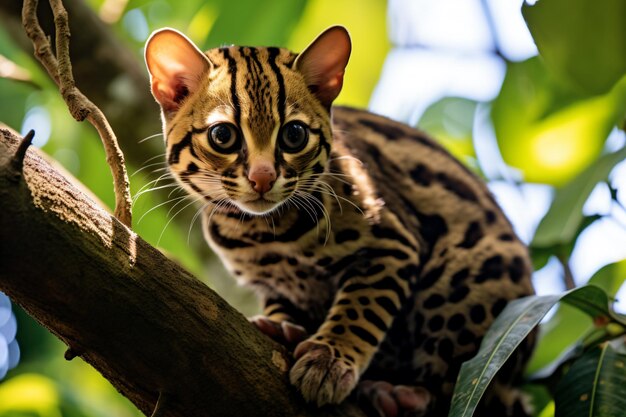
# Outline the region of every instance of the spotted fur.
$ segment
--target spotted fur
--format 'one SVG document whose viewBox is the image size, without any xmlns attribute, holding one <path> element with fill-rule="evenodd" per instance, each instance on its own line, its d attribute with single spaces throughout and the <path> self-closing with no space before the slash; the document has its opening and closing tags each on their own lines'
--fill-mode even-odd
<svg viewBox="0 0 626 417">
<path fill-rule="evenodd" d="M 313 60 L 327 43 L 316 41 L 300 56 L 282 48 L 225 47 L 210 50 L 184 66 L 201 68 L 194 73 L 167 71 L 162 54 L 157 33 L 146 47 L 155 97 L 162 104 L 168 165 L 180 182 L 205 205 L 202 225 L 208 242 L 238 282 L 256 289 L 267 317 L 276 323 L 289 322 L 303 326 L 311 336 L 295 350 L 297 361 L 291 371 L 291 380 L 307 400 L 320 404 L 341 402 L 362 378 L 426 388 L 432 398 L 427 415 L 445 415 L 461 363 L 474 355 L 487 328 L 510 300 L 532 294 L 529 255 L 483 182 L 434 141 L 412 128 L 366 111 L 337 107 L 329 109 L 344 71 L 341 67 L 329 80 L 319 79 Z M 483 403 L 484 415 L 524 415 L 511 384 L 517 379 L 533 345 L 529 341 L 513 356 Z M 240 134 L 241 146 L 233 153 L 220 153 L 208 143 L 214 123 L 228 123 Z M 296 120 L 306 127 L 309 141 L 301 151 L 290 153 L 282 150 L 279 140 L 283 127 Z M 272 162 L 265 170 L 276 174 L 270 190 L 260 197 L 251 188 L 250 170 L 259 160 Z M 181 36 L 169 31 L 161 35 L 187 49 L 186 56 L 200 53 Z M 331 28 L 334 43 L 341 40 L 340 28 Z"/>
</svg>

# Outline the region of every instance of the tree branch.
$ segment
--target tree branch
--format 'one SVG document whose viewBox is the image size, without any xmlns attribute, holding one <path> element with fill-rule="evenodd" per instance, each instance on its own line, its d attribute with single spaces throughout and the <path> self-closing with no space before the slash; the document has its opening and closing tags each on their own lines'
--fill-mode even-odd
<svg viewBox="0 0 626 417">
<path fill-rule="evenodd" d="M 26 151 L 22 175 L 15 181 L 14 162 L 20 139 L 6 130 L 0 130 L 0 284 L 0 288 L 31 315 L 68 345 L 72 355 L 78 354 L 101 373 L 145 414 L 171 417 L 220 416 L 362 416 L 362 412 L 353 405 L 317 410 L 306 407 L 288 383 L 287 376 L 290 360 L 284 349 L 261 334 L 241 315 L 211 290 L 148 244 L 94 203 L 32 149 Z M 159 395 L 162 403 L 155 412 Z"/>
<path fill-rule="evenodd" d="M 35 48 L 35 55 L 56 83 L 73 117 L 78 121 L 82 121 L 86 118 L 97 130 L 102 141 L 113 178 L 116 202 L 115 209 L 115 215 L 124 224 L 130 227 L 132 223 L 131 204 L 129 182 L 123 154 L 118 144 L 116 136 L 104 115 L 97 106 L 93 103 L 75 86 L 69 52 L 69 43 L 70 33 L 67 13 L 61 0 L 49 0 L 53 11 L 56 34 L 56 58 L 50 44 L 38 21 L 37 14 L 38 0 L 24 0 L 22 12 L 22 18 L 24 27 Z"/>
</svg>

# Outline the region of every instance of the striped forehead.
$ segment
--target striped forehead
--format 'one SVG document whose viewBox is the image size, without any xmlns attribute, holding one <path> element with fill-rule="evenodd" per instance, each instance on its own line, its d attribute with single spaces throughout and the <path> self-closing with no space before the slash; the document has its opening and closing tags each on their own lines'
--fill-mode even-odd
<svg viewBox="0 0 626 417">
<path fill-rule="evenodd" d="M 231 85 L 231 99 L 234 109 L 236 122 L 247 135 L 248 139 L 254 141 L 254 148 L 265 149 L 271 145 L 272 137 L 278 126 L 284 124 L 286 95 L 285 88 L 284 74 L 293 61 L 293 54 L 279 48 L 230 47 L 219 49 L 223 57 L 227 62 Z"/>
</svg>

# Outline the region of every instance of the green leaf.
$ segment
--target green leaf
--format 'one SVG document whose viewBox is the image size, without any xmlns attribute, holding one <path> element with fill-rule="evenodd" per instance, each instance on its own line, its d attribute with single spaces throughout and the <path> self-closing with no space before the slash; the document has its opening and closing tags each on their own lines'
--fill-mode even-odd
<svg viewBox="0 0 626 417">
<path fill-rule="evenodd" d="M 522 12 L 541 55 L 547 66 L 557 77 L 562 78 L 580 91 L 590 94 L 601 94 L 607 92 L 626 72 L 626 3 L 622 0 L 604 0 L 600 2 L 585 0 L 541 0 L 532 6 L 524 4 Z"/>
<path fill-rule="evenodd" d="M 204 49 L 212 48 L 226 44 L 249 45 L 282 46 L 286 44 L 291 33 L 298 22 L 304 10 L 306 4 L 305 0 L 274 0 L 261 2 L 256 0 L 238 0 L 235 8 L 232 2 L 222 1 L 215 20 L 209 34 L 204 43 Z"/>
<path fill-rule="evenodd" d="M 564 301 L 591 314 L 608 310 L 608 298 L 602 289 L 594 286 L 583 286 L 559 295 L 531 296 L 516 300 L 511 302 L 494 322 L 487 333 L 476 356 L 462 365 L 453 396 L 449 416 L 460 417 L 470 417 L 473 413 L 487 387 L 497 372 L 523 340 L 555 304 L 560 300 Z"/>
<path fill-rule="evenodd" d="M 561 259 L 570 259 L 578 238 L 583 231 L 597 220 L 601 219 L 603 215 L 593 214 L 595 215 L 584 216 L 572 239 L 568 242 L 547 247 L 541 247 L 531 246 L 530 248 L 533 265 L 533 269 L 536 271 L 544 267 L 553 255 L 554 256 L 561 257 Z"/>
<path fill-rule="evenodd" d="M 616 152 L 604 155 L 598 159 L 566 185 L 556 191 L 555 196 L 550 208 L 538 226 L 531 244 L 532 248 L 546 248 L 571 242 L 575 237 L 583 220 L 582 208 L 597 183 L 606 180 L 614 166 L 626 158 L 626 146 Z"/>
<path fill-rule="evenodd" d="M 427 108 L 417 124 L 419 128 L 435 138 L 447 148 L 453 155 L 465 162 L 468 158 L 475 158 L 475 154 L 472 139 L 472 135 L 477 102 L 465 98 L 453 97 L 446 97 L 432 104 Z"/>
<path fill-rule="evenodd" d="M 626 408 L 626 373 L 624 369 L 626 361 L 626 355 L 615 350 L 611 343 L 605 343 L 592 349 L 586 353 L 572 365 L 568 372 L 557 385 L 555 400 L 555 417 L 602 416 L 600 417 L 623 416 Z"/>
<path fill-rule="evenodd" d="M 600 155 L 605 141 L 619 117 L 623 116 L 626 88 L 622 83 L 605 95 L 584 98 L 559 84 L 547 71 L 542 61 L 536 57 L 520 63 L 509 63 L 501 91 L 492 108 L 492 118 L 499 147 L 506 163 L 520 170 L 526 181 L 544 183 L 559 186 L 565 184 L 582 171 Z"/>
<path fill-rule="evenodd" d="M 560 295 L 549 295 L 547 296 L 530 296 L 511 302 L 494 322 L 486 335 L 476 356 L 462 365 L 453 396 L 449 416 L 460 417 L 471 417 L 485 390 L 496 373 L 509 357 L 515 349 L 543 317 L 561 297 Z"/>
<path fill-rule="evenodd" d="M 573 305 L 561 304 L 551 319 L 541 325 L 538 341 L 535 351 L 527 368 L 527 373 L 537 377 L 544 377 L 557 367 L 561 363 L 570 357 L 570 353 L 576 351 L 576 346 L 585 334 L 589 334 L 593 326 L 592 319 Z M 626 279 L 626 260 L 603 266 L 589 279 L 588 284 L 601 288 L 612 300 Z"/>
</svg>

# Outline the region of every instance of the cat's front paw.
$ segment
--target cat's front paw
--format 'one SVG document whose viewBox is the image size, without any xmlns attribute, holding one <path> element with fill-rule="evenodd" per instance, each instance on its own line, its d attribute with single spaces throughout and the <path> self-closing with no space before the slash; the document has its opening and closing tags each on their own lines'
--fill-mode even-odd
<svg viewBox="0 0 626 417">
<path fill-rule="evenodd" d="M 358 372 L 354 365 L 343 359 L 335 357 L 334 347 L 310 340 L 306 340 L 298 345 L 293 355 L 297 360 L 290 372 L 290 381 L 299 390 L 306 401 L 315 403 L 319 406 L 327 404 L 338 404 L 347 397 L 356 385 L 358 378 Z"/>
</svg>

